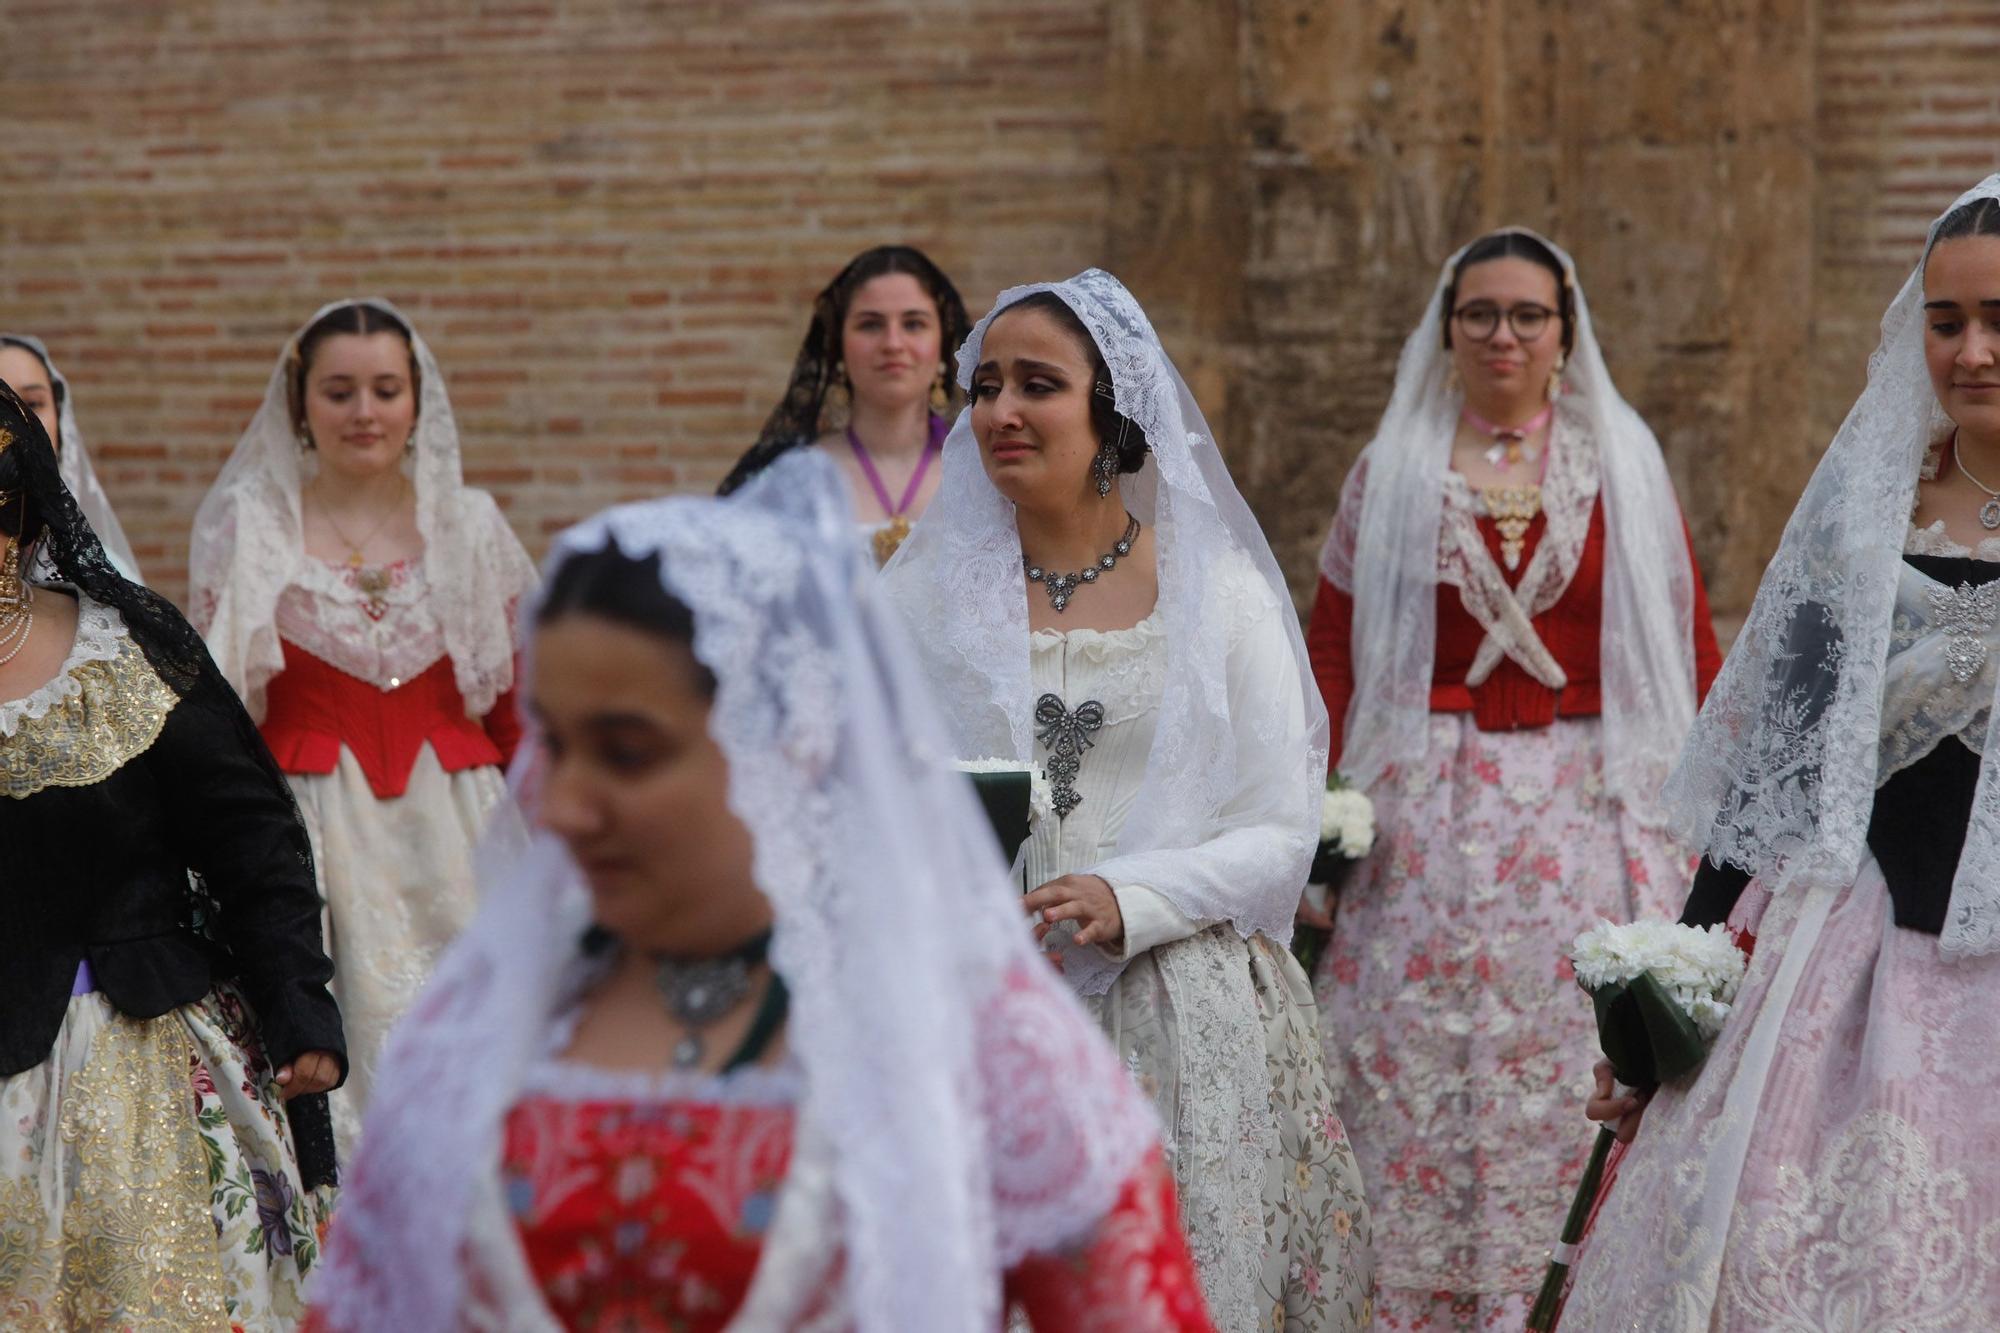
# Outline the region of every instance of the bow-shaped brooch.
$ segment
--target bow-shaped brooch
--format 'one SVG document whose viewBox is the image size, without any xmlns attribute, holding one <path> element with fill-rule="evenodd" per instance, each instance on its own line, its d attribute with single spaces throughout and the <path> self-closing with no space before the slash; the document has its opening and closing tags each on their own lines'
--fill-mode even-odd
<svg viewBox="0 0 2000 1333">
<path fill-rule="evenodd" d="M 1035 712 L 1038 740 L 1051 752 L 1045 771 L 1051 785 L 1051 803 L 1059 819 L 1065 818 L 1083 801 L 1073 785 L 1080 771 L 1080 754 L 1093 746 L 1092 735 L 1103 726 L 1105 719 L 1103 706 L 1095 700 L 1087 700 L 1072 711 L 1058 695 L 1046 692 L 1037 702 Z"/>
</svg>

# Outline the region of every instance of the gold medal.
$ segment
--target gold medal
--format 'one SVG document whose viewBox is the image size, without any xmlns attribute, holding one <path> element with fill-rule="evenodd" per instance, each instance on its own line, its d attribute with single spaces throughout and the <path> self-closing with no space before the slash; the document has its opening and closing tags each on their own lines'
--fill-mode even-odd
<svg viewBox="0 0 2000 1333">
<path fill-rule="evenodd" d="M 897 514 L 873 534 L 872 543 L 878 567 L 886 564 L 910 533 L 911 524 L 906 516 Z"/>
</svg>

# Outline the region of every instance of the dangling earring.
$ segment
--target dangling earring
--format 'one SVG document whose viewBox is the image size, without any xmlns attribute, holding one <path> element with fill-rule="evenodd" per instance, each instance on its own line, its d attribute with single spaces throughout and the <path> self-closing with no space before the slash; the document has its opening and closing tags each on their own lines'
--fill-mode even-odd
<svg viewBox="0 0 2000 1333">
<path fill-rule="evenodd" d="M 938 373 L 934 380 L 929 393 L 929 406 L 933 414 L 941 416 L 948 412 L 950 405 L 949 396 L 946 387 L 946 372 L 941 364 Z"/>
<path fill-rule="evenodd" d="M 1559 350 L 1549 377 L 1547 398 L 1552 402 L 1558 398 L 1562 390 L 1562 376 L 1566 362 L 1566 356 Z"/>
<path fill-rule="evenodd" d="M 1093 464 L 1097 492 L 1101 498 L 1109 495 L 1117 469 L 1119 456 L 1117 448 L 1107 441 L 1100 447 Z"/>
<path fill-rule="evenodd" d="M 1458 370 L 1455 362 L 1448 362 L 1445 386 L 1448 393 L 1456 394 L 1462 392 L 1462 386 Z"/>
<path fill-rule="evenodd" d="M 834 370 L 834 376 L 825 393 L 822 405 L 822 413 L 826 429 L 836 431 L 845 429 L 849 423 L 851 395 L 844 368 L 844 363 L 837 363 Z"/>
</svg>

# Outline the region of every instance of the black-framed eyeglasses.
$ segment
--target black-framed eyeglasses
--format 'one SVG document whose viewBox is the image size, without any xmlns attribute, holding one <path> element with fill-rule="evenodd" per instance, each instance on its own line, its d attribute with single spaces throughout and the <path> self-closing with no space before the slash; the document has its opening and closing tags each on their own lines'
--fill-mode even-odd
<svg viewBox="0 0 2000 1333">
<path fill-rule="evenodd" d="M 1516 338 L 1524 343 L 1534 342 L 1548 329 L 1557 312 L 1537 303 L 1521 303 L 1508 308 L 1503 312 L 1495 303 L 1475 300 L 1453 311 L 1453 318 L 1466 337 L 1475 342 L 1485 342 L 1495 335 L 1503 315 Z"/>
</svg>

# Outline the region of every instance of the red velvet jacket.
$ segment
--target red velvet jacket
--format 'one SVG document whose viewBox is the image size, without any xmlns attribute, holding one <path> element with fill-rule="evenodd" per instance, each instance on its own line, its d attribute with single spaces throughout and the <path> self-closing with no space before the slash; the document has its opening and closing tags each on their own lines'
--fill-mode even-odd
<svg viewBox="0 0 2000 1333">
<path fill-rule="evenodd" d="M 343 671 L 287 640 L 281 640 L 286 666 L 268 682 L 266 714 L 259 730 L 285 773 L 322 774 L 334 772 L 342 745 L 354 754 L 378 799 L 402 797 L 422 745 L 429 743 L 446 773 L 509 762 L 521 736 L 513 691 L 501 696 L 484 719 L 469 718 L 448 657 L 439 659 L 421 673 L 386 691 Z"/>
<path fill-rule="evenodd" d="M 1588 533 L 1574 576 L 1559 599 L 1531 623 L 1569 679 L 1560 693 L 1540 683 L 1510 658 L 1502 660 L 1482 685 L 1473 688 L 1463 683 L 1486 632 L 1463 607 L 1457 587 L 1441 583 L 1437 590 L 1436 640 L 1430 705 L 1433 712 L 1471 712 L 1479 730 L 1498 731 L 1545 727 L 1559 717 L 1596 716 L 1602 711 L 1599 655 L 1605 534 L 1602 499 L 1593 506 Z M 1343 747 L 1344 724 L 1354 684 L 1351 647 L 1352 599 L 1321 577 L 1307 636 L 1310 660 L 1330 717 L 1330 756 L 1336 764 Z M 1698 699 L 1703 698 L 1722 665 L 1704 584 L 1690 547 L 1695 599 L 1692 629 Z M 1537 515 L 1528 529 L 1518 570 L 1500 567 L 1511 587 L 1517 585 L 1546 529 L 1546 515 Z M 1500 535 L 1492 519 L 1481 516 L 1477 524 L 1496 563 L 1500 562 Z"/>
</svg>

